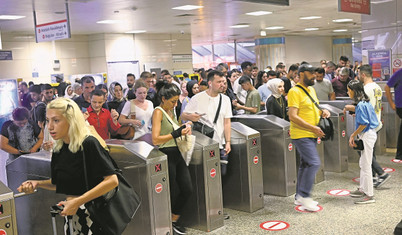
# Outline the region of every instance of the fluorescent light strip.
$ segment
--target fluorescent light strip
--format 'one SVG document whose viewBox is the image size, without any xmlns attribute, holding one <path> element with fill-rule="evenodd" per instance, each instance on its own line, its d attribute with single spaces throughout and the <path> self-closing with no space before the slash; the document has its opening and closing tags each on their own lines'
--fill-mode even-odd
<svg viewBox="0 0 402 235">
<path fill-rule="evenodd" d="M 333 30 L 333 32 L 346 32 L 349 30 L 345 29 L 336 29 L 338 30 Z"/>
<path fill-rule="evenodd" d="M 334 21 L 332 22 L 338 23 L 349 22 L 353 22 L 353 19 L 336 19 L 331 21 Z"/>
<path fill-rule="evenodd" d="M 23 18 L 27 17 L 26 16 L 12 15 L 0 15 L 0 20 L 15 20 Z"/>
<path fill-rule="evenodd" d="M 102 24 L 114 24 L 120 22 L 117 20 L 100 20 L 102 21 L 98 21 L 95 23 Z"/>
<path fill-rule="evenodd" d="M 184 6 L 180 6 L 172 8 L 172 9 L 177 10 L 193 10 L 203 8 L 203 6 L 191 5 L 182 5 Z"/>
<path fill-rule="evenodd" d="M 135 34 L 144 33 L 147 31 L 145 30 L 131 30 L 133 31 L 128 31 L 124 33 L 131 34 Z"/>
<path fill-rule="evenodd" d="M 282 29 L 285 27 L 281 26 L 270 26 L 272 27 L 268 27 L 264 29 L 271 30 L 275 30 Z"/>
<path fill-rule="evenodd" d="M 246 15 L 259 16 L 272 14 L 272 12 L 266 11 L 254 11 L 256 12 L 252 12 L 246 13 Z"/>
<path fill-rule="evenodd" d="M 240 24 L 236 25 L 230 26 L 230 28 L 246 28 L 250 26 L 247 24 Z"/>
<path fill-rule="evenodd" d="M 298 19 L 305 20 L 310 20 L 323 18 L 320 16 L 309 16 L 307 17 L 301 17 Z"/>
<path fill-rule="evenodd" d="M 389 2 L 393 2 L 395 0 L 384 0 L 380 1 L 373 1 L 370 3 L 375 4 L 380 4 Z"/>
<path fill-rule="evenodd" d="M 305 31 L 315 31 L 319 30 L 319 28 L 305 28 Z"/>
</svg>

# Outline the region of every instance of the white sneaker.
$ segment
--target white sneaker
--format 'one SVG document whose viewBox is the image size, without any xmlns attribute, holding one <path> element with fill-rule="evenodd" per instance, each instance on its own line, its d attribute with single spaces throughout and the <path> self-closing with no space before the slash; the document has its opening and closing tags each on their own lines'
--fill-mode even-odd
<svg viewBox="0 0 402 235">
<path fill-rule="evenodd" d="M 315 212 L 321 209 L 316 205 L 312 202 L 314 202 L 312 199 L 312 198 L 307 197 L 307 198 L 300 197 L 299 199 L 299 203 L 300 201 L 302 208 L 303 206 L 306 210 L 310 211 Z"/>
<path fill-rule="evenodd" d="M 302 197 L 298 195 L 295 197 L 294 205 L 295 204 L 297 206 L 302 205 L 300 201 L 298 200 Z M 316 207 L 319 203 L 318 202 L 313 200 L 313 203 Z"/>
</svg>

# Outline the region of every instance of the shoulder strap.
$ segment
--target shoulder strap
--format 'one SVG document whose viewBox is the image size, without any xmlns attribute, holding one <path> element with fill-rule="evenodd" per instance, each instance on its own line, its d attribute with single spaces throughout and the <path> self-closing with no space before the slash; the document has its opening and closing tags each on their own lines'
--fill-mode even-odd
<svg viewBox="0 0 402 235">
<path fill-rule="evenodd" d="M 308 96 L 314 104 L 319 110 L 323 110 L 321 108 L 317 103 L 311 96 L 302 86 L 298 85 L 295 86 L 303 90 Z"/>
<path fill-rule="evenodd" d="M 168 120 L 172 125 L 175 130 L 178 126 L 178 125 L 174 123 L 170 116 L 166 113 L 164 109 L 159 106 L 155 108 L 161 110 L 163 114 L 167 117 Z"/>
<path fill-rule="evenodd" d="M 216 124 L 219 114 L 221 107 L 222 100 L 222 96 L 220 93 L 220 98 L 216 114 L 214 120 L 214 122 L 212 123 Z"/>
<path fill-rule="evenodd" d="M 130 101 L 130 118 L 131 116 L 131 115 L 135 115 L 136 114 L 136 110 L 135 112 L 136 108 L 135 105 L 134 100 L 130 100 L 129 103 Z"/>
</svg>

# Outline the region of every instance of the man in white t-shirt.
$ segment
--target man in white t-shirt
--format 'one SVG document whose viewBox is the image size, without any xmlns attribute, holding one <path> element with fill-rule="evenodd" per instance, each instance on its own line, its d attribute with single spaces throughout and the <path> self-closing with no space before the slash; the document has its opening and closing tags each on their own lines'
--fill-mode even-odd
<svg viewBox="0 0 402 235">
<path fill-rule="evenodd" d="M 359 73 L 358 77 L 360 81 L 364 83 L 364 90 L 370 100 L 370 103 L 374 108 L 379 124 L 375 130 L 378 134 L 382 127 L 381 117 L 382 99 L 382 89 L 378 84 L 373 81 L 372 76 L 372 67 L 368 64 L 364 64 L 359 69 Z M 375 148 L 373 151 L 372 169 L 373 175 L 373 180 L 378 173 L 378 178 L 376 182 L 374 182 L 374 187 L 377 188 L 381 187 L 391 176 L 387 173 L 385 173 L 382 167 L 377 163 L 375 153 Z M 351 105 L 346 105 L 344 110 L 350 111 L 354 111 L 355 106 Z"/>
</svg>

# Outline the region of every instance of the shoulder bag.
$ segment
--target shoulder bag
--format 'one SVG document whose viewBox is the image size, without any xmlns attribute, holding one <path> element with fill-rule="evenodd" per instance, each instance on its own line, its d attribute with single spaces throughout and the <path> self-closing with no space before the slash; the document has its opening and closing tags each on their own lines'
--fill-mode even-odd
<svg viewBox="0 0 402 235">
<path fill-rule="evenodd" d="M 115 173 L 117 176 L 119 181 L 118 186 L 109 192 L 85 204 L 86 207 L 90 214 L 90 218 L 100 226 L 104 234 L 113 235 L 121 235 L 137 211 L 141 203 L 141 199 L 124 177 L 121 170 L 118 167 L 114 160 L 107 154 L 115 169 Z M 84 176 L 85 178 L 86 189 L 89 191 L 88 177 L 85 154 L 83 149 Z"/>
<path fill-rule="evenodd" d="M 121 139 L 130 140 L 134 138 L 135 132 L 135 128 L 131 123 L 129 124 L 125 124 L 120 127 L 117 132 L 116 137 L 116 138 Z M 128 117 L 128 119 L 134 119 L 132 118 L 134 115 L 134 118 L 136 113 L 135 110 L 135 105 L 133 100 L 127 101 L 130 102 L 130 111 L 131 111 Z"/>
<path fill-rule="evenodd" d="M 193 122 L 193 129 L 209 137 L 209 138 L 213 138 L 214 133 L 214 129 L 211 127 L 210 127 L 207 125 L 200 122 Z M 222 100 L 222 96 L 220 93 L 220 98 L 218 106 L 215 117 L 213 123 L 214 124 L 216 124 L 217 120 L 218 119 L 221 107 Z"/>
<path fill-rule="evenodd" d="M 324 141 L 331 139 L 332 141 L 334 133 L 333 125 L 332 121 L 328 118 L 322 118 L 321 116 L 319 122 L 318 127 L 323 131 L 325 135 L 321 140 Z M 318 104 L 311 96 L 302 86 L 298 85 L 295 86 L 303 90 L 311 100 L 318 109 L 322 111 L 322 109 Z"/>
</svg>

